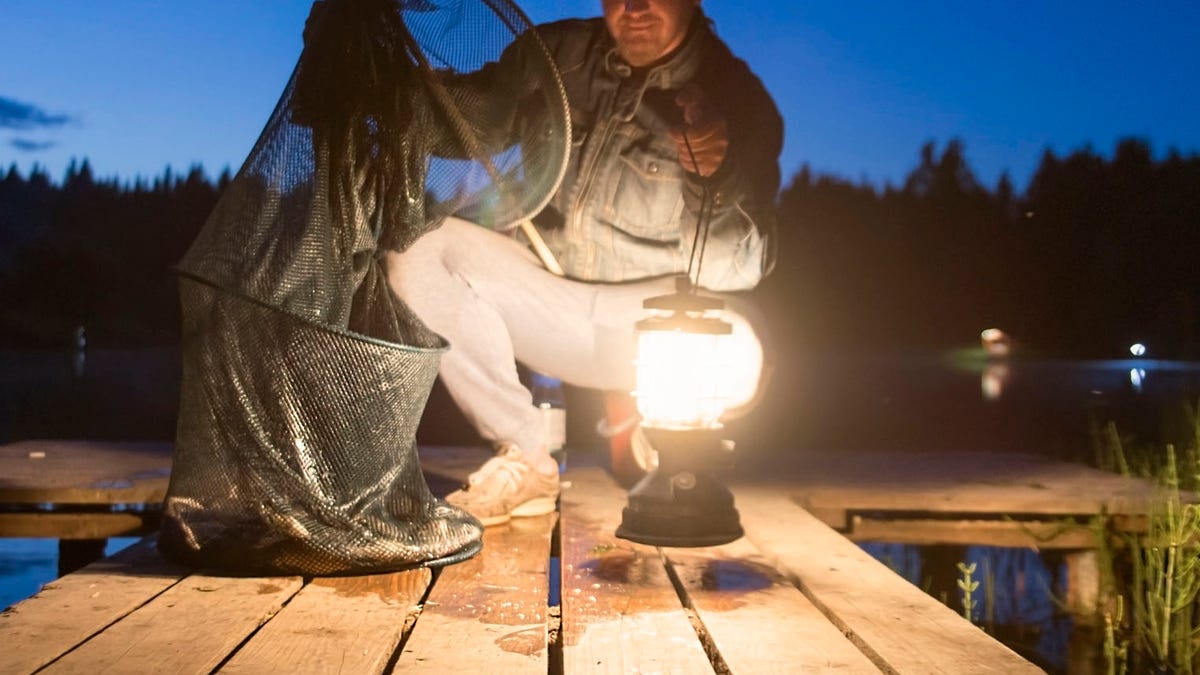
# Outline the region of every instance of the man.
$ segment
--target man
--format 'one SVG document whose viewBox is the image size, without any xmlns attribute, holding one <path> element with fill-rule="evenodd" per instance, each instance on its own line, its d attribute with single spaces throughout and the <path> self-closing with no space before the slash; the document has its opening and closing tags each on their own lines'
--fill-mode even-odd
<svg viewBox="0 0 1200 675">
<path fill-rule="evenodd" d="M 482 436 L 495 442 L 500 452 L 471 477 L 468 486 L 446 498 L 489 525 L 553 511 L 559 491 L 557 465 L 547 452 L 541 417 L 518 378 L 515 361 L 578 386 L 627 392 L 634 386 L 634 323 L 642 314 L 642 300 L 674 291 L 673 276 L 688 271 L 697 220 L 707 197 L 711 214 L 702 267 L 692 272 L 696 284 L 712 291 L 739 291 L 754 287 L 769 268 L 768 236 L 773 230 L 772 204 L 780 181 L 777 160 L 783 138 L 779 113 L 759 81 L 714 34 L 698 0 L 603 0 L 603 18 L 555 22 L 537 28 L 561 73 L 571 112 L 573 145 L 565 178 L 548 206 L 535 219 L 539 231 L 567 274 L 563 278 L 546 271 L 522 241 L 452 218 L 401 253 L 388 253 L 389 284 L 424 322 L 451 342 L 439 372 L 448 391 Z M 745 318 L 734 313 L 735 331 L 757 344 Z"/>
</svg>

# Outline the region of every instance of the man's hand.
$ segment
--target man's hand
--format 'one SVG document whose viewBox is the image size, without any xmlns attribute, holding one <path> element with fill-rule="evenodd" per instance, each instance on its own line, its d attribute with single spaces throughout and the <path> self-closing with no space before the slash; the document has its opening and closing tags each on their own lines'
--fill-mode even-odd
<svg viewBox="0 0 1200 675">
<path fill-rule="evenodd" d="M 729 145 L 728 129 L 725 117 L 710 102 L 698 85 L 689 82 L 676 96 L 675 103 L 681 107 L 684 122 L 682 126 L 670 128 L 669 133 L 677 145 L 679 161 L 686 171 L 705 177 L 713 175 L 724 161 Z"/>
</svg>

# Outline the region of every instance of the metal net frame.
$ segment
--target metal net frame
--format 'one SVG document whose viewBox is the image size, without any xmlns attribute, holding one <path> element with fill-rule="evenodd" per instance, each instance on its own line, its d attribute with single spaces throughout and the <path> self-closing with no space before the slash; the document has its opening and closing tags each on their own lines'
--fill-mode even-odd
<svg viewBox="0 0 1200 675">
<path fill-rule="evenodd" d="M 326 0 L 316 5 L 305 28 L 305 49 L 263 133 L 179 266 L 183 327 L 183 377 L 174 462 L 158 544 L 166 557 L 189 565 L 237 573 L 358 574 L 453 563 L 478 553 L 483 528 L 473 516 L 431 495 L 420 466 L 414 437 L 447 343 L 423 324 L 387 285 L 383 252 L 400 251 L 452 215 L 489 227 L 510 228 L 543 208 L 563 176 L 570 145 L 566 97 L 551 57 L 523 12 L 502 0 Z"/>
</svg>

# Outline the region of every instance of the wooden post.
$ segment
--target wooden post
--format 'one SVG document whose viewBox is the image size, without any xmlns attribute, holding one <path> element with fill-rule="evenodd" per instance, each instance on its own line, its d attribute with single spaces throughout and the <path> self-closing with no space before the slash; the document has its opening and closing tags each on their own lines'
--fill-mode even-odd
<svg viewBox="0 0 1200 675">
<path fill-rule="evenodd" d="M 1090 624 L 1096 622 L 1098 615 L 1100 588 L 1101 584 L 1097 554 L 1094 549 L 1067 552 L 1064 557 L 1067 577 L 1066 600 L 1067 609 L 1078 622 Z"/>
<path fill-rule="evenodd" d="M 60 539 L 58 546 L 58 576 L 64 576 L 103 557 L 107 543 L 107 539 Z"/>
</svg>

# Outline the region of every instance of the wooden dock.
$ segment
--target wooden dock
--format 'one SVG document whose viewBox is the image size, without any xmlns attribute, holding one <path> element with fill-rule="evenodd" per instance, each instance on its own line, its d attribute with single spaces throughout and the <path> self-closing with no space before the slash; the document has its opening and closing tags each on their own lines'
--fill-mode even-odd
<svg viewBox="0 0 1200 675">
<path fill-rule="evenodd" d="M 142 536 L 157 530 L 161 503 L 166 493 L 171 466 L 172 443 L 121 443 L 86 441 L 30 440 L 0 446 L 0 537 L 54 538 L 59 541 L 59 574 L 68 573 L 100 557 L 110 537 Z"/>
<path fill-rule="evenodd" d="M 1152 481 L 1125 477 L 1080 465 L 1029 454 L 966 452 L 859 452 L 841 453 L 802 452 L 762 459 L 740 473 L 746 485 L 771 486 L 787 494 L 813 515 L 854 541 L 882 541 L 920 545 L 982 545 L 1055 549 L 1091 549 L 1097 546 L 1096 534 L 1090 526 L 1091 519 L 1102 515 L 1113 529 L 1129 532 L 1144 532 L 1150 505 L 1158 490 Z"/>
<path fill-rule="evenodd" d="M 613 537 L 626 496 L 603 469 L 577 462 L 564 473 L 559 512 L 487 529 L 481 555 L 448 568 L 356 577 L 306 579 L 298 577 L 245 578 L 202 575 L 164 563 L 148 541 L 61 578 L 0 616 L 0 673 L 147 672 L 192 673 L 462 671 L 553 673 L 705 672 L 726 673 L 823 672 L 879 673 L 1032 673 L 1041 670 L 896 575 L 800 506 L 794 494 L 770 484 L 738 483 L 734 492 L 747 536 L 728 545 L 701 549 L 664 549 L 639 545 Z M 422 448 L 422 461 L 435 494 L 460 481 L 487 456 L 483 450 Z"/>
</svg>

